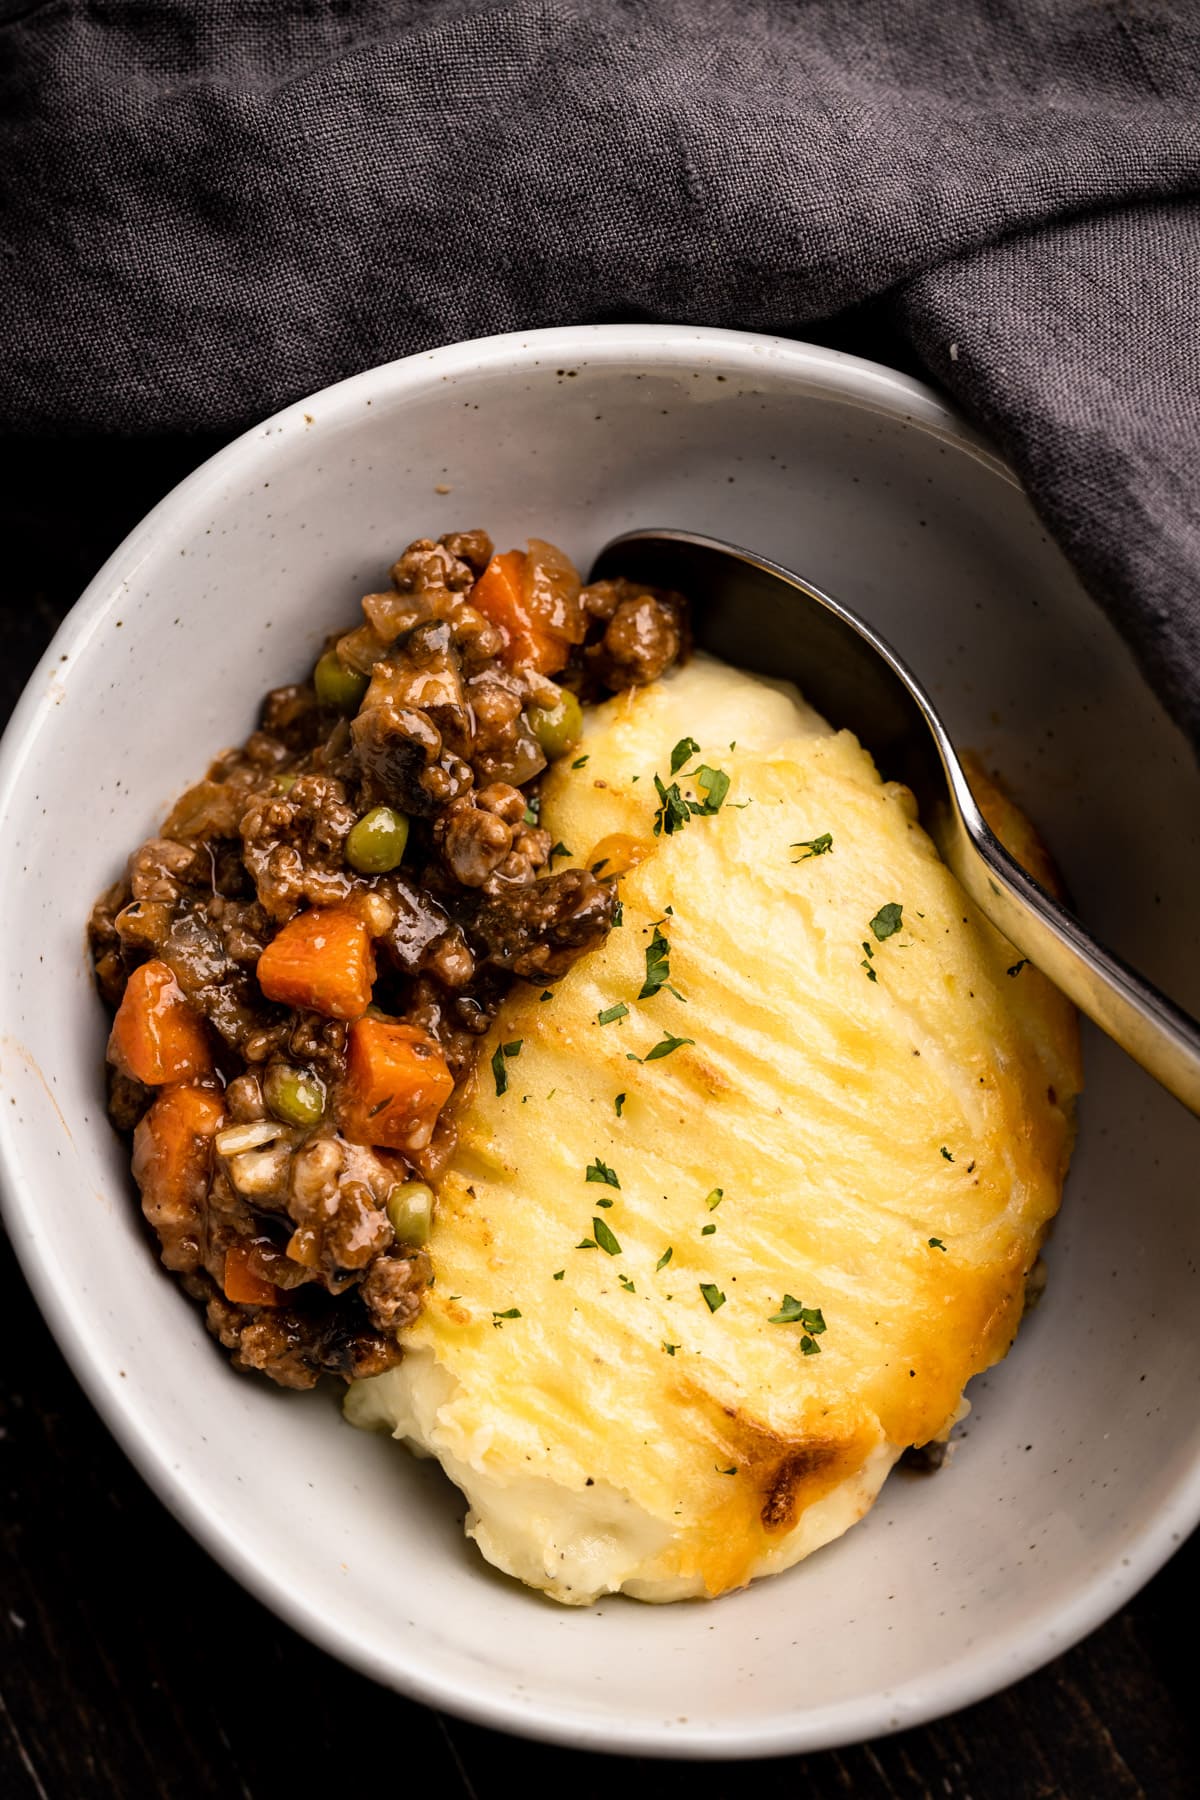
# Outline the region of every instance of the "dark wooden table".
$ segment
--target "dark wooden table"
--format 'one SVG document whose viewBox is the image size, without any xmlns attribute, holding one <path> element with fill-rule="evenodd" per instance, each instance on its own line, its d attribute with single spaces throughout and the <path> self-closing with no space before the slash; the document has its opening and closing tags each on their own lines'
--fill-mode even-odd
<svg viewBox="0 0 1200 1800">
<path fill-rule="evenodd" d="M 96 1420 L 44 1327 L 4 1244 L 3 1552 L 0 1795 L 6 1800 L 253 1800 L 409 1790 L 490 1800 L 518 1793 L 606 1797 L 616 1781 L 635 1799 L 679 1793 L 700 1800 L 745 1793 L 799 1800 L 851 1795 L 870 1800 L 1147 1797 L 1156 1800 L 1200 1793 L 1195 1627 L 1200 1540 L 1193 1540 L 1125 1610 L 1078 1647 L 1004 1694 L 934 1725 L 842 1751 L 756 1764 L 629 1763 L 520 1742 L 425 1711 L 352 1674 L 285 1628 L 211 1563 L 153 1497 Z M 11 444 L 0 502 L 4 636 L 0 684 L 5 718 L 54 627 L 112 547 L 161 494 L 216 445 L 200 438 L 153 445 Z"/>
</svg>

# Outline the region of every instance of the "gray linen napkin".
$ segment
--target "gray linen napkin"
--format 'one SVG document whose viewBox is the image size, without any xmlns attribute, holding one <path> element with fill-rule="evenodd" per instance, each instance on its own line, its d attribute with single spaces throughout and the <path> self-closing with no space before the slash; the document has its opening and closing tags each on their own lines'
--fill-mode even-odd
<svg viewBox="0 0 1200 1800">
<path fill-rule="evenodd" d="M 170 0 L 136 8 L 94 0 L 0 1 L 0 430 L 134 432 L 236 427 L 355 369 L 455 338 L 555 322 L 648 316 L 791 332 L 874 299 L 934 376 L 1000 441 L 1091 590 L 1107 606 L 1180 723 L 1200 742 L 1200 10 L 1192 0 L 402 0 Z"/>
</svg>

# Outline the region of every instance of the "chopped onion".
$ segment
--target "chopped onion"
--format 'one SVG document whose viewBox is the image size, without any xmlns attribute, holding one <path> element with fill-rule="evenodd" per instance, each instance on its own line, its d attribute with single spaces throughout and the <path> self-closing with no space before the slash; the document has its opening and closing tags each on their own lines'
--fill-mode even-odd
<svg viewBox="0 0 1200 1800">
<path fill-rule="evenodd" d="M 244 1196 L 262 1197 L 273 1193 L 278 1187 L 288 1167 L 291 1153 L 288 1144 L 278 1144 L 268 1148 L 247 1151 L 231 1159 L 228 1164 L 228 1176 L 235 1189 Z"/>
<path fill-rule="evenodd" d="M 263 1120 L 229 1126 L 217 1134 L 214 1141 L 218 1153 L 223 1156 L 232 1157 L 274 1142 L 284 1130 L 283 1124 L 274 1120 Z"/>
<path fill-rule="evenodd" d="M 522 787 L 545 769 L 548 761 L 533 732 L 523 723 L 509 752 L 505 755 L 496 757 L 491 768 L 491 778 L 506 781 L 516 787 Z"/>
<path fill-rule="evenodd" d="M 355 896 L 354 907 L 371 937 L 376 938 L 383 936 L 391 927 L 395 920 L 395 910 L 381 894 L 372 890 L 367 890 Z"/>
</svg>

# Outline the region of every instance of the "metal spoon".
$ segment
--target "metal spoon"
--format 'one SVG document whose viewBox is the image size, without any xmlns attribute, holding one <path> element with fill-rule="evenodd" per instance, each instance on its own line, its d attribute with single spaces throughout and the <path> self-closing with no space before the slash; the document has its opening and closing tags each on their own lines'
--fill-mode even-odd
<svg viewBox="0 0 1200 1800">
<path fill-rule="evenodd" d="M 700 603 L 701 633 L 706 649 L 734 664 L 754 665 L 749 633 L 771 645 L 770 671 L 793 676 L 808 701 L 835 726 L 852 730 L 871 753 L 882 775 L 908 784 L 917 799 L 922 823 L 955 876 L 986 917 L 1077 1006 L 1193 1113 L 1200 1113 L 1200 1024 L 1098 942 L 1009 855 L 990 830 L 977 805 L 945 726 L 920 683 L 887 643 L 849 610 L 790 571 L 749 551 L 689 532 L 663 529 L 624 534 L 599 552 L 590 579 L 620 576 L 686 593 Z"/>
</svg>

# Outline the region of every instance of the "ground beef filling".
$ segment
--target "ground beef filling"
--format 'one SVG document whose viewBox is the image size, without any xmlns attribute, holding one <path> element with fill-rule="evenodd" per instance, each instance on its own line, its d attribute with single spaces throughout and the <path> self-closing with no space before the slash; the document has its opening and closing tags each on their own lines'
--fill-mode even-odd
<svg viewBox="0 0 1200 1800">
<path fill-rule="evenodd" d="M 108 1110 L 115 1128 L 133 1138 L 133 1173 L 163 1256 L 239 1368 L 259 1370 L 284 1387 L 309 1388 L 326 1371 L 351 1380 L 395 1364 L 430 1274 L 425 1242 L 435 1181 L 455 1148 L 450 1099 L 513 980 L 552 983 L 606 936 L 616 915 L 616 884 L 584 869 L 550 870 L 551 841 L 538 822 L 537 780 L 576 741 L 581 703 L 658 678 L 687 651 L 686 607 L 679 597 L 616 580 L 584 587 L 565 556 L 542 541 L 500 556 L 477 530 L 412 543 L 390 570 L 391 588 L 364 597 L 362 624 L 329 638 L 311 679 L 267 694 L 257 728 L 241 748 L 222 754 L 129 861 L 126 877 L 96 902 L 89 928 L 97 985 L 115 1015 L 108 1053 Z"/>
</svg>

